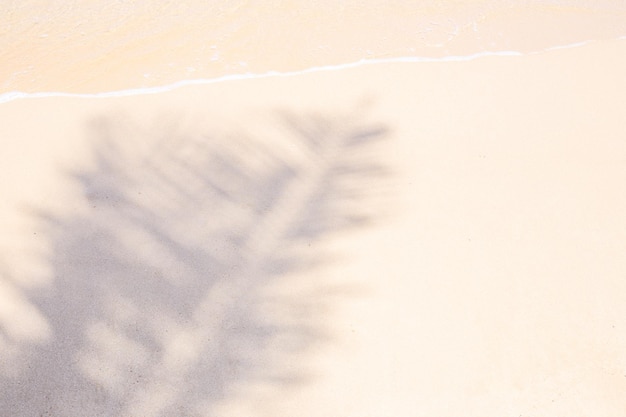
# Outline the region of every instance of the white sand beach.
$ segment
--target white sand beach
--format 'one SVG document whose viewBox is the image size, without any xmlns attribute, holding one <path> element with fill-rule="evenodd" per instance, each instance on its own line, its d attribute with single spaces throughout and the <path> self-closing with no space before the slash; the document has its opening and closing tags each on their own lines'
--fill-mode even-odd
<svg viewBox="0 0 626 417">
<path fill-rule="evenodd" d="M 507 416 L 623 416 L 626 409 L 626 195 L 622 189 L 626 179 L 626 42 L 608 38 L 562 49 L 454 61 L 365 64 L 351 68 L 189 85 L 165 92 L 114 97 L 23 97 L 0 104 L 0 190 L 0 414 L 18 417 L 41 415 L 138 417 L 193 416 L 253 417 L 388 416 L 498 417 Z M 133 63 L 100 84 L 70 83 L 58 77 L 30 89 L 21 80 L 4 91 L 98 93 L 142 86 L 133 82 Z M 163 81 L 181 80 L 180 74 L 161 72 Z"/>
</svg>

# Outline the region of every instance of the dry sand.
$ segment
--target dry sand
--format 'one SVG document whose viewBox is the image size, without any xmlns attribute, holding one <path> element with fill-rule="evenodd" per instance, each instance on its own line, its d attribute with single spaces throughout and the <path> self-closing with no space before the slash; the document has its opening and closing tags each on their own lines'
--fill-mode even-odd
<svg viewBox="0 0 626 417">
<path fill-rule="evenodd" d="M 465 62 L 377 64 L 342 70 L 182 87 L 166 93 L 110 98 L 56 97 L 14 100 L 0 105 L 1 154 L 0 251 L 0 411 L 14 417 L 49 416 L 477 416 L 623 416 L 626 411 L 626 217 L 626 141 L 626 62 L 625 41 L 615 40 L 517 57 L 484 57 Z"/>
</svg>

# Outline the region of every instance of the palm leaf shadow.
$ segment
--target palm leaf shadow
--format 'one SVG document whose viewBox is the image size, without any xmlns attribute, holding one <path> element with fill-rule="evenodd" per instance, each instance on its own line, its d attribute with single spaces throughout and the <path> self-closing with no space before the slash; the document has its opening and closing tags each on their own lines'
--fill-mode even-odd
<svg viewBox="0 0 626 417">
<path fill-rule="evenodd" d="M 57 277 L 51 293 L 34 295 L 36 304 L 49 320 L 55 334 L 54 342 L 35 352 L 30 368 L 21 376 L 20 386 L 38 387 L 36 397 L 23 390 L 9 389 L 1 408 L 16 410 L 12 415 L 75 415 L 146 416 L 210 415 L 221 401 L 237 395 L 240 386 L 256 381 L 292 385 L 307 382 L 307 371 L 288 365 L 290 356 L 327 339 L 323 324 L 323 301 L 313 294 L 274 298 L 267 289 L 275 281 L 330 261 L 330 255 L 309 250 L 308 245 L 337 231 L 360 227 L 375 219 L 364 203 L 368 189 L 388 173 L 372 160 L 368 148 L 388 135 L 385 125 L 367 124 L 355 117 L 335 118 L 281 112 L 279 118 L 296 156 L 288 157 L 243 135 L 226 141 L 204 136 L 187 136 L 181 132 L 158 133 L 158 142 L 135 140 L 135 135 L 154 135 L 118 118 L 103 118 L 92 124 L 97 136 L 94 168 L 73 174 L 73 180 L 83 189 L 84 201 L 72 214 L 60 217 L 41 213 L 54 252 L 49 260 Z"/>
</svg>

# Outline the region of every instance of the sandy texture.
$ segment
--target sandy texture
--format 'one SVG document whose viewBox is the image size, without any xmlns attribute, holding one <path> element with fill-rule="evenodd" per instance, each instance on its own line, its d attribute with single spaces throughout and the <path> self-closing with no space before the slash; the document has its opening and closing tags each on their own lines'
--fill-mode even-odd
<svg viewBox="0 0 626 417">
<path fill-rule="evenodd" d="M 542 1 L 518 2 L 475 0 L 415 1 L 316 1 L 305 4 L 290 0 L 275 0 L 260 2 L 224 0 L 202 1 L 135 0 L 131 1 L 25 0 L 1 2 L 0 7 L 0 93 L 10 91 L 56 91 L 89 93 L 167 84 L 183 79 L 211 78 L 236 73 L 298 70 L 315 66 L 338 64 L 368 59 L 407 56 L 434 56 L 467 55 L 484 51 L 541 51 L 548 47 L 590 40 L 612 39 L 625 35 L 626 7 L 623 1 Z"/>
<path fill-rule="evenodd" d="M 2 269 L 0 294 L 0 411 L 11 416 L 434 416 L 623 416 L 626 409 L 626 297 L 625 142 L 626 43 L 612 41 L 529 56 L 480 58 L 471 62 L 373 65 L 350 70 L 188 87 L 164 94 L 108 99 L 53 98 L 16 100 L 0 106 L 2 201 L 0 205 Z"/>
</svg>

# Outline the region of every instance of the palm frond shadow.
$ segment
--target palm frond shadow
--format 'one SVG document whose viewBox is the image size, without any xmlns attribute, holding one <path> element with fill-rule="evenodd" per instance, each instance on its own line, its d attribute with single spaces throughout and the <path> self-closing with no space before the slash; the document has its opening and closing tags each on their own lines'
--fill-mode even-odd
<svg viewBox="0 0 626 417">
<path fill-rule="evenodd" d="M 306 369 L 289 365 L 292 356 L 329 338 L 324 329 L 324 301 L 314 294 L 273 295 L 269 289 L 277 281 L 331 261 L 332 255 L 310 249 L 310 245 L 334 232 L 361 227 L 376 219 L 364 202 L 370 189 L 389 172 L 372 160 L 370 147 L 389 136 L 385 125 L 365 123 L 357 117 L 336 118 L 279 113 L 291 156 L 252 139 L 237 136 L 227 141 L 177 132 L 144 132 L 117 118 L 103 118 L 92 125 L 97 138 L 95 169 L 73 174 L 73 179 L 83 190 L 84 200 L 71 215 L 60 217 L 41 213 L 52 247 L 50 262 L 56 274 L 53 292 L 34 295 L 34 301 L 49 320 L 54 333 L 53 342 L 33 353 L 29 369 L 5 393 L 1 409 L 14 411 L 12 416 L 41 415 L 70 416 L 80 409 L 85 416 L 169 416 L 210 415 L 215 406 L 251 382 L 296 385 L 307 381 Z M 131 136 L 159 134 L 159 141 L 140 141 Z M 26 386 L 37 387 L 37 394 L 24 390 Z"/>
</svg>

